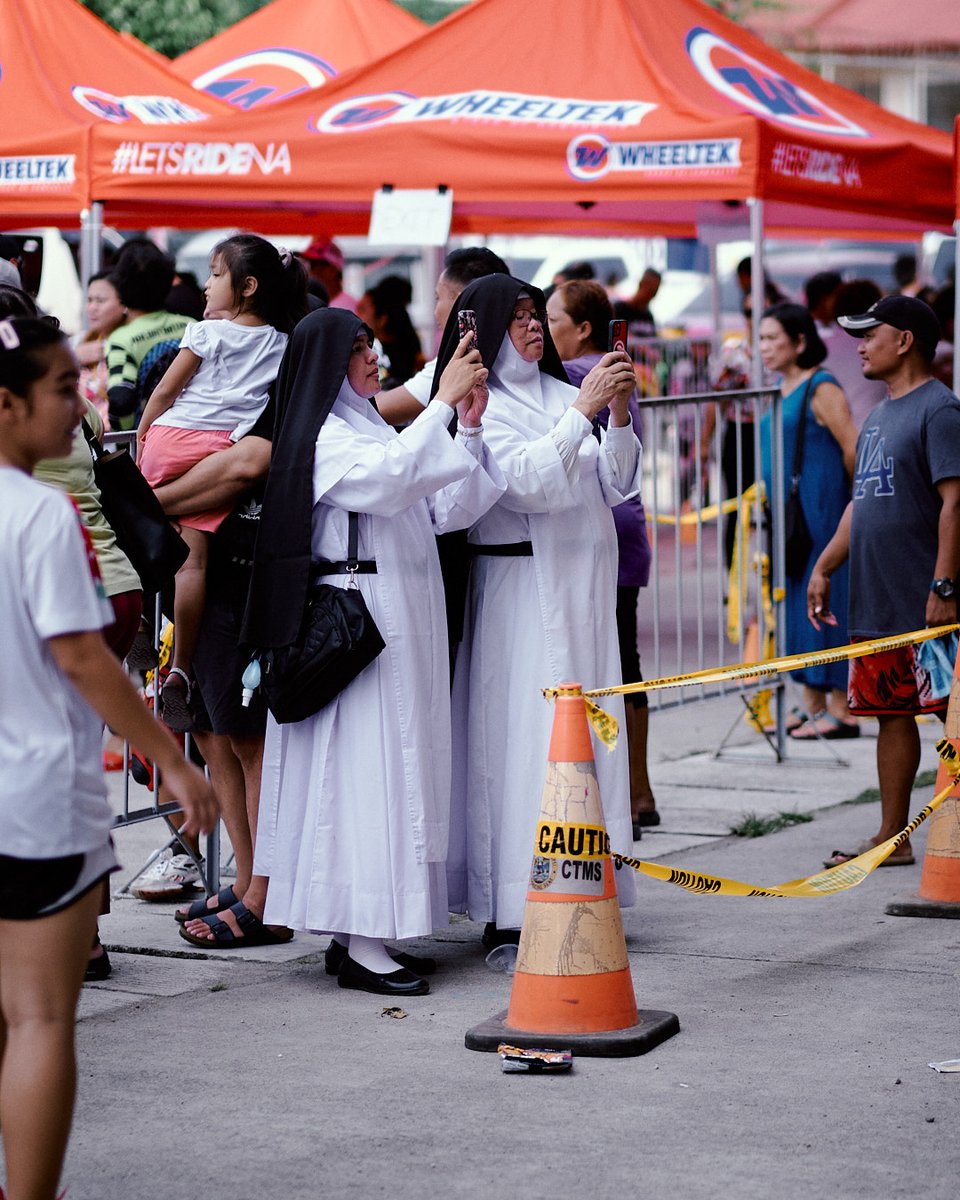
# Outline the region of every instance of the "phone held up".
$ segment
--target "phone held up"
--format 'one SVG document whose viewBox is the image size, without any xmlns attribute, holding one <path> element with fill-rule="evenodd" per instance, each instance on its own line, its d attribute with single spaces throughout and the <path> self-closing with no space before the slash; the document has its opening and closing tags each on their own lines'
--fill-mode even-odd
<svg viewBox="0 0 960 1200">
<path fill-rule="evenodd" d="M 477 323 L 475 310 L 460 310 L 458 313 L 458 320 L 459 336 L 461 341 L 469 331 L 473 334 L 472 346 L 477 348 Z"/>
<path fill-rule="evenodd" d="M 608 333 L 608 351 L 612 352 L 617 351 L 627 352 L 627 322 L 623 319 L 614 319 L 609 322 Z"/>
</svg>

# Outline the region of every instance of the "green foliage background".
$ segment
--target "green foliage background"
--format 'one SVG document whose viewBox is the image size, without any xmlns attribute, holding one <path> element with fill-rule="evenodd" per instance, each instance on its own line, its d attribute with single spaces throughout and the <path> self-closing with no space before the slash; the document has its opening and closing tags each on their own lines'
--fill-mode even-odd
<svg viewBox="0 0 960 1200">
<path fill-rule="evenodd" d="M 202 42 L 266 4 L 270 0 L 80 0 L 94 13 L 116 29 L 133 34 L 148 45 L 172 58 Z M 468 1 L 422 0 L 394 0 L 428 24 L 433 24 Z M 777 0 L 706 0 L 709 4 L 735 19 L 756 8 L 780 7 Z"/>
</svg>

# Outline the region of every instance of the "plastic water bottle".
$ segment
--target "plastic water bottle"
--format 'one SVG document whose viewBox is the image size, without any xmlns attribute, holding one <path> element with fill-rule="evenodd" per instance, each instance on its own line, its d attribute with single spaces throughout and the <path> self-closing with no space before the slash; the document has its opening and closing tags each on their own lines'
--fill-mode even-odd
<svg viewBox="0 0 960 1200">
<path fill-rule="evenodd" d="M 486 963 L 492 971 L 513 974 L 516 968 L 518 945 L 508 943 L 496 947 L 489 952 L 485 959 Z"/>
<path fill-rule="evenodd" d="M 259 657 L 255 656 L 248 664 L 243 673 L 241 680 L 243 689 L 242 696 L 242 706 L 245 708 L 249 707 L 254 694 L 261 682 L 261 670 Z"/>
</svg>

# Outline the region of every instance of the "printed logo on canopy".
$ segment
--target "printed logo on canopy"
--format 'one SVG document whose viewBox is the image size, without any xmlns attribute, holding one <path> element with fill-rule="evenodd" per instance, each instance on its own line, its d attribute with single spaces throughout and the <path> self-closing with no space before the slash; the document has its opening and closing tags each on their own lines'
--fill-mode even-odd
<svg viewBox="0 0 960 1200">
<path fill-rule="evenodd" d="M 289 48 L 273 47 L 256 50 L 230 59 L 202 73 L 192 80 L 193 87 L 244 110 L 274 103 L 322 86 L 337 75 L 336 69 L 328 62 L 305 51 Z"/>
<path fill-rule="evenodd" d="M 769 119 L 805 132 L 852 137 L 871 137 L 869 132 L 822 101 L 809 91 L 793 83 L 777 71 L 711 31 L 701 27 L 694 27 L 686 36 L 687 52 L 696 70 L 711 87 L 738 105 Z"/>
<path fill-rule="evenodd" d="M 119 96 L 103 90 L 83 85 L 76 85 L 71 88 L 72 98 L 84 109 L 99 118 L 115 123 L 137 122 L 143 124 L 184 124 L 208 120 L 208 114 L 173 97 L 160 95 L 135 95 Z"/>
<path fill-rule="evenodd" d="M 352 132 L 390 123 L 409 123 L 440 120 L 483 120 L 522 125 L 597 126 L 617 128 L 637 125 L 657 105 L 646 101 L 579 99 L 484 90 L 423 97 L 399 91 L 354 97 L 336 104 L 308 123 L 308 127 L 317 132 L 333 133 Z"/>
</svg>

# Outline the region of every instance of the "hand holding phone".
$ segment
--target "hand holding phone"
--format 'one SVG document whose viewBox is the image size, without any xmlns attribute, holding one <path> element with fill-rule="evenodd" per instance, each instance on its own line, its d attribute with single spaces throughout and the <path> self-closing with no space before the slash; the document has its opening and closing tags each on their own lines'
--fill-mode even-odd
<svg viewBox="0 0 960 1200">
<path fill-rule="evenodd" d="M 608 351 L 613 352 L 618 351 L 627 352 L 627 322 L 623 319 L 614 319 L 609 322 L 608 333 Z"/>
</svg>

